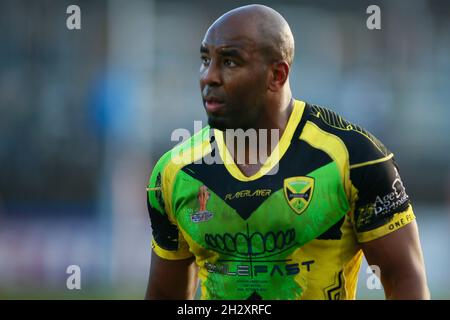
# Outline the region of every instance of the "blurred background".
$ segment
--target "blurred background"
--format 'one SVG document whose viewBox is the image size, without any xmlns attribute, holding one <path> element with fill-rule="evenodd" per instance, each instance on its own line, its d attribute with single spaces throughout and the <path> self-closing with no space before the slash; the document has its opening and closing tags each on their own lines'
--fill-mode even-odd
<svg viewBox="0 0 450 320">
<path fill-rule="evenodd" d="M 0 298 L 63 299 L 141 299 L 145 293 L 150 262 L 151 230 L 145 202 L 145 187 L 155 161 L 176 142 L 171 141 L 171 132 L 177 128 L 187 128 L 192 134 L 194 120 L 202 120 L 206 125 L 198 87 L 199 47 L 205 31 L 214 20 L 226 11 L 249 2 L 239 1 L 169 1 L 149 0 L 47 1 L 0 0 Z M 332 108 L 351 121 L 365 127 L 383 141 L 395 154 L 418 220 L 432 298 L 450 299 L 450 85 L 450 1 L 297 1 L 261 1 L 280 12 L 289 22 L 296 41 L 296 54 L 291 76 L 291 87 L 296 98 Z M 383 290 L 368 290 L 366 264 L 361 267 L 358 299 L 383 299 Z M 381 30 L 368 30 L 366 9 L 372 3 L 381 7 Z M 67 6 L 77 4 L 81 10 L 81 31 L 66 28 Z M 81 267 L 81 290 L 66 289 L 67 268 L 70 264 Z"/>
</svg>

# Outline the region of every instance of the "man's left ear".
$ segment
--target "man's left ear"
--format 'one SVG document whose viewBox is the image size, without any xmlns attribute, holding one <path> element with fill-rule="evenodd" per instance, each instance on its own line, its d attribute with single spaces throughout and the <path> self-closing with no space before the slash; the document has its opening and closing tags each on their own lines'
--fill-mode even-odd
<svg viewBox="0 0 450 320">
<path fill-rule="evenodd" d="M 269 90 L 273 91 L 275 92 L 280 90 L 284 85 L 288 78 L 290 68 L 287 62 L 285 61 L 277 61 L 272 64 L 271 69 L 271 75 L 269 85 Z"/>
</svg>

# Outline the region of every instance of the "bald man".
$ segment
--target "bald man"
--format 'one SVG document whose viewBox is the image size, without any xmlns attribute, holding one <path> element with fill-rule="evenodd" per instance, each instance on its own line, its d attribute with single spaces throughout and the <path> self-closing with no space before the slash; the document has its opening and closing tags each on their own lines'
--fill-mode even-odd
<svg viewBox="0 0 450 320">
<path fill-rule="evenodd" d="M 151 299 L 333 299 L 355 299 L 358 273 L 363 255 L 379 274 L 387 299 L 428 299 L 429 294 L 415 216 L 392 153 L 378 140 L 362 128 L 347 121 L 331 110 L 293 98 L 289 84 L 289 74 L 294 55 L 294 39 L 286 20 L 273 9 L 258 4 L 238 8 L 226 13 L 214 22 L 207 31 L 201 44 L 200 87 L 209 125 L 189 140 L 163 155 L 153 170 L 147 190 L 147 201 L 153 232 L 151 268 L 146 298 Z M 245 138 L 241 149 L 237 146 L 243 134 Z M 267 152 L 267 158 L 260 154 L 261 149 Z M 196 297 L 199 281 L 202 288 Z M 249 138 L 252 132 L 257 133 L 254 139 Z"/>
</svg>

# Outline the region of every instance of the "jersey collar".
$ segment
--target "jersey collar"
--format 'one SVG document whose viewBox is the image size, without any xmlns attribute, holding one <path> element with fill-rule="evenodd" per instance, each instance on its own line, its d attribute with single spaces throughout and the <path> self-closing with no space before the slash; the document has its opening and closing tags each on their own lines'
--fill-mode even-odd
<svg viewBox="0 0 450 320">
<path fill-rule="evenodd" d="M 245 176 L 236 164 L 225 143 L 223 132 L 214 128 L 214 134 L 222 161 L 229 172 L 235 179 L 242 181 L 253 181 L 265 175 L 273 169 L 279 162 L 289 147 L 295 131 L 302 117 L 305 107 L 305 102 L 296 100 L 294 100 L 294 105 L 285 130 L 277 145 L 261 168 L 253 176 Z"/>
</svg>

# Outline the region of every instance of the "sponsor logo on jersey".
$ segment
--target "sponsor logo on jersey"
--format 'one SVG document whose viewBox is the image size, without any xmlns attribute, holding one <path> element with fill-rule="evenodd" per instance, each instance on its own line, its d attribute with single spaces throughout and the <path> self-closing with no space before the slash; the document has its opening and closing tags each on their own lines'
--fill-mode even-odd
<svg viewBox="0 0 450 320">
<path fill-rule="evenodd" d="M 292 276 L 300 273 L 300 269 L 305 268 L 304 272 L 311 272 L 311 267 L 315 261 L 311 260 L 297 262 L 288 257 L 298 246 L 295 228 L 290 228 L 285 230 L 261 232 L 250 232 L 248 223 L 245 232 L 216 234 L 206 233 L 204 239 L 207 248 L 220 254 L 218 259 L 213 262 L 206 262 L 205 267 L 209 273 L 215 273 L 230 276 L 249 276 L 253 278 L 266 275 L 271 277 L 278 276 Z"/>
<path fill-rule="evenodd" d="M 272 191 L 271 189 L 258 189 L 252 192 L 252 191 L 248 189 L 246 190 L 242 190 L 235 193 L 230 193 L 226 194 L 225 199 L 226 200 L 231 200 L 239 198 L 250 197 L 269 197 Z"/>
<path fill-rule="evenodd" d="M 389 215 L 393 213 L 391 212 L 396 212 L 398 208 L 402 207 L 409 199 L 404 186 L 398 172 L 395 168 L 396 176 L 391 186 L 391 192 L 382 196 L 377 195 L 374 202 L 372 202 L 364 206 L 359 209 L 359 213 L 357 221 L 357 228 L 361 228 L 372 223 L 375 218 L 380 216 Z"/>
<path fill-rule="evenodd" d="M 206 262 L 205 266 L 208 272 L 231 276 L 250 276 L 253 278 L 264 275 L 267 275 L 271 277 L 278 276 L 291 276 L 299 274 L 301 271 L 306 272 L 311 272 L 312 265 L 316 262 L 313 260 L 303 261 L 295 263 L 289 263 L 291 260 L 285 260 L 284 263 L 275 263 L 271 262 L 267 263 L 262 262 L 252 262 L 251 264 L 239 263 L 229 264 L 231 263 L 214 263 Z"/>
<path fill-rule="evenodd" d="M 286 199 L 290 207 L 299 215 L 303 213 L 307 208 L 312 198 L 314 190 L 314 178 L 303 176 L 294 177 L 288 178 L 284 180 L 284 191 Z"/>
<path fill-rule="evenodd" d="M 198 196 L 197 196 L 199 203 L 199 210 L 193 214 L 191 216 L 191 221 L 195 223 L 204 222 L 209 220 L 213 217 L 213 213 L 212 213 L 206 209 L 207 203 L 210 197 L 210 192 L 209 194 L 208 189 L 206 186 L 202 185 L 199 189 Z"/>
<path fill-rule="evenodd" d="M 397 170 L 395 169 L 396 173 L 396 177 L 391 186 L 392 190 L 391 192 L 381 197 L 379 196 L 376 197 L 374 205 L 374 214 L 378 216 L 379 215 L 384 215 L 389 213 L 405 204 L 409 199 L 404 186 L 401 180 Z"/>
<path fill-rule="evenodd" d="M 295 229 L 291 228 L 284 231 L 271 231 L 264 233 L 259 232 L 247 233 L 240 232 L 233 234 L 229 233 L 219 234 L 215 234 L 205 233 L 205 242 L 208 248 L 221 253 L 225 255 L 242 258 L 252 257 L 252 259 L 265 258 L 268 256 L 273 256 L 279 254 L 297 246 Z"/>
<path fill-rule="evenodd" d="M 388 194 L 381 197 L 379 196 L 376 197 L 374 205 L 374 214 L 378 216 L 379 215 L 384 215 L 389 213 L 405 204 L 409 198 L 406 193 L 405 188 L 401 180 L 397 170 L 396 170 L 396 177 L 392 184 L 391 189 L 392 187 L 392 192 L 388 193 Z"/>
</svg>

